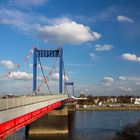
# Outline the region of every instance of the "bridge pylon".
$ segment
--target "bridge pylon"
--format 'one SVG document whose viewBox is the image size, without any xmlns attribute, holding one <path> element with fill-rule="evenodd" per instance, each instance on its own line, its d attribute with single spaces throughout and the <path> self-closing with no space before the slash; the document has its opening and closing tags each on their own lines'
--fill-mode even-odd
<svg viewBox="0 0 140 140">
<path fill-rule="evenodd" d="M 33 94 L 34 92 L 36 96 L 37 86 L 37 64 L 38 58 L 45 57 L 59 57 L 59 93 L 62 94 L 63 90 L 63 50 L 62 48 L 54 49 L 42 49 L 34 48 L 33 61 Z"/>
</svg>

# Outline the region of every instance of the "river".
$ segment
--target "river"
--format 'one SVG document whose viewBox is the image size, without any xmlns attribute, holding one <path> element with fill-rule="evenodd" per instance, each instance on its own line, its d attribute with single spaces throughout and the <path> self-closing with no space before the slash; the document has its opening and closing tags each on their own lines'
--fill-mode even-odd
<svg viewBox="0 0 140 140">
<path fill-rule="evenodd" d="M 75 111 L 77 112 L 73 112 L 69 113 L 69 119 L 68 117 L 69 127 L 69 134 L 68 136 L 60 137 L 55 137 L 47 138 L 44 136 L 45 137 L 27 138 L 25 136 L 25 129 L 23 129 L 17 132 L 6 139 L 7 140 L 107 140 L 114 136 L 116 132 L 120 130 L 125 126 L 130 123 L 134 124 L 135 123 L 140 120 L 140 111 Z"/>
</svg>

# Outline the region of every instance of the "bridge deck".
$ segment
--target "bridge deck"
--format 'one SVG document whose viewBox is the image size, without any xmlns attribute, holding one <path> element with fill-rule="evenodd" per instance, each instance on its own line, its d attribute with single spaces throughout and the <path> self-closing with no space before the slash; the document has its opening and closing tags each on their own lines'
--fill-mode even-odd
<svg viewBox="0 0 140 140">
<path fill-rule="evenodd" d="M 0 98 L 0 111 L 2 111 L 14 108 L 23 106 L 37 103 L 47 101 L 54 99 L 62 98 L 66 98 L 68 96 L 66 95 L 48 95 L 46 96 L 25 96 L 10 98 Z"/>
<path fill-rule="evenodd" d="M 1 99 L 0 102 L 1 104 L 0 109 L 0 138 L 3 138 L 8 135 L 14 132 L 30 123 L 40 117 L 44 115 L 55 108 L 59 107 L 62 103 L 61 101 L 62 101 L 68 98 L 68 96 L 66 95 L 53 95 L 49 96 L 44 96 L 26 97 L 22 97 L 6 99 Z"/>
</svg>

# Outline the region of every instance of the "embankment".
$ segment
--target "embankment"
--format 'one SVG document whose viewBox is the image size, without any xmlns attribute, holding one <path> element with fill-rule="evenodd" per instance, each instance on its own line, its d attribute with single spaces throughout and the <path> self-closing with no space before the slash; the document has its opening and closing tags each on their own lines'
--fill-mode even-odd
<svg viewBox="0 0 140 140">
<path fill-rule="evenodd" d="M 106 106 L 94 106 L 96 107 L 87 108 L 89 107 L 85 108 L 76 108 L 76 110 L 81 111 L 134 111 L 132 110 L 136 111 L 140 111 L 140 106 L 108 106 L 110 107 Z"/>
</svg>

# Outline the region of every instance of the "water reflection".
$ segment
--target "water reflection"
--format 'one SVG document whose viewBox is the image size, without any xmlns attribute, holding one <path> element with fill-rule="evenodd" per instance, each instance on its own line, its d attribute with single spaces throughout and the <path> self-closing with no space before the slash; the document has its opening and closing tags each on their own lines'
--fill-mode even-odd
<svg viewBox="0 0 140 140">
<path fill-rule="evenodd" d="M 117 132 L 116 135 L 112 140 L 140 140 L 140 121 L 139 121 L 135 124 L 130 124 L 126 125 L 123 129 Z"/>
<path fill-rule="evenodd" d="M 134 124 L 135 123 L 140 119 L 140 112 L 138 111 L 86 111 L 82 112 L 70 112 L 68 117 L 68 121 L 69 135 L 54 137 L 56 136 L 51 137 L 41 136 L 25 138 L 25 128 L 10 136 L 7 140 L 111 140 L 117 132 L 123 130 L 124 126 L 125 126 L 130 123 Z M 118 140 L 116 139 L 114 139 L 114 140 Z"/>
</svg>

